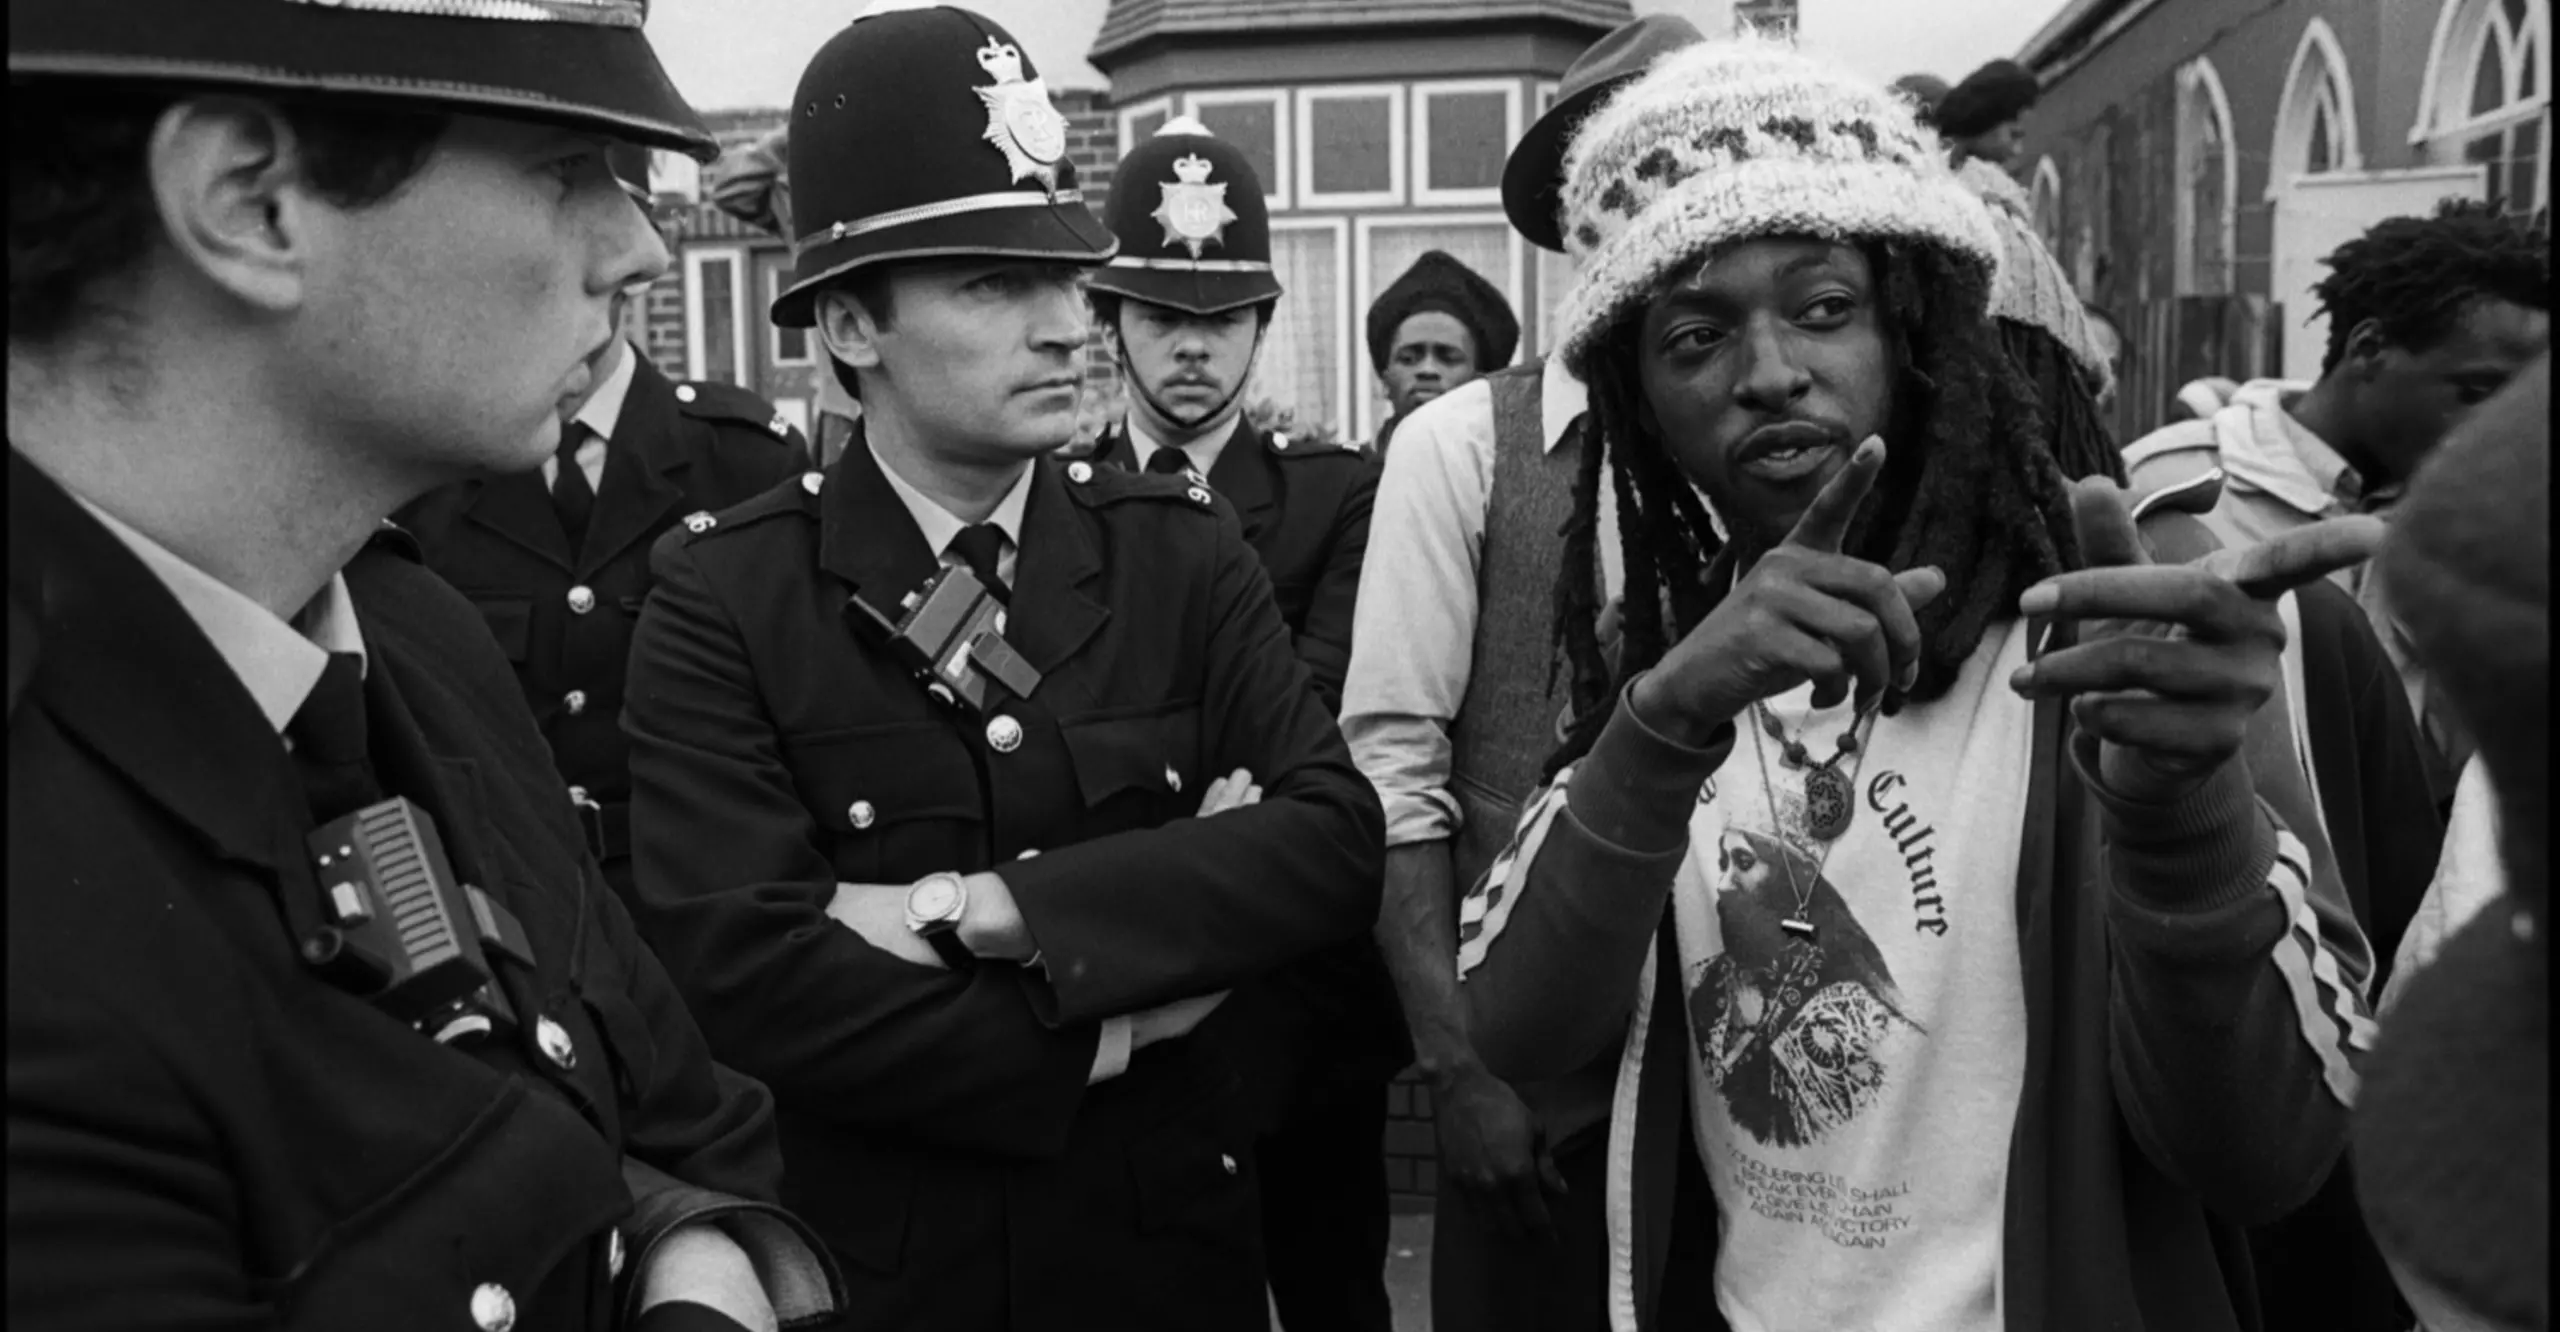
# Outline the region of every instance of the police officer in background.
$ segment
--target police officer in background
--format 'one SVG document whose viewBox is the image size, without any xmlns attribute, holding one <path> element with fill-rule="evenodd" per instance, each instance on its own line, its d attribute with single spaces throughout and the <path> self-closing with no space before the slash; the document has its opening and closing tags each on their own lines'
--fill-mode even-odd
<svg viewBox="0 0 2560 1332">
<path fill-rule="evenodd" d="M 210 1329 L 768 1329 L 828 1315 L 837 1298 L 824 1252 L 772 1203 L 782 1168 L 768 1093 L 719 1067 L 593 862 L 507 666 L 474 612 L 382 517 L 427 490 L 474 472 L 531 470 L 551 450 L 561 402 L 585 392 L 618 290 L 665 267 L 664 247 L 606 170 L 606 145 L 624 139 L 706 155 L 713 143 L 644 40 L 640 0 L 472 7 L 441 0 L 14 0 L 10 8 L 7 1317 L 20 1332 Z"/>
<path fill-rule="evenodd" d="M 1099 442 L 1092 459 L 1107 466 L 1200 478 L 1235 510 L 1272 583 L 1295 650 L 1310 672 L 1330 714 L 1338 710 L 1378 468 L 1358 453 L 1256 429 L 1243 415 L 1244 395 L 1283 289 L 1272 273 L 1264 188 L 1242 153 L 1188 117 L 1173 120 L 1119 163 L 1104 213 L 1120 249 L 1091 283 L 1093 303 L 1127 387 L 1131 417 Z M 1281 1319 L 1290 1328 L 1388 1329 L 1392 1319 L 1383 1276 L 1389 1221 L 1383 1146 L 1387 1084 L 1410 1056 L 1395 995 L 1373 941 L 1348 942 L 1242 990 L 1204 1025 L 1202 1037 L 1224 1043 L 1245 1067 L 1255 1114 L 1269 1280 Z"/>
<path fill-rule="evenodd" d="M 619 727 L 630 638 L 650 584 L 650 542 L 679 521 L 696 522 L 808 470 L 806 440 L 771 404 L 744 388 L 713 382 L 672 382 L 619 334 L 589 358 L 588 391 L 566 402 L 556 447 L 538 470 L 462 481 L 420 499 L 397 516 L 422 546 L 427 564 L 474 602 L 511 664 L 609 882 L 628 898 L 630 884 L 627 743 Z M 645 149 L 625 144 L 611 154 L 614 174 L 645 212 L 649 200 Z M 623 305 L 645 289 L 646 279 L 615 295 L 614 328 L 621 329 Z"/>
<path fill-rule="evenodd" d="M 1310 681 L 1235 512 L 1190 478 L 1139 474 L 1051 456 L 1073 431 L 1090 319 L 1082 279 L 1115 248 L 1078 193 L 1063 123 L 1030 56 L 997 24 L 961 8 L 881 4 L 832 37 L 804 73 L 789 108 L 797 266 L 773 318 L 812 328 L 863 404 L 860 431 L 835 465 L 660 541 L 656 584 L 634 642 L 628 703 L 639 912 L 722 1057 L 773 1082 L 791 1173 L 784 1188 L 847 1267 L 849 1328 L 1262 1330 L 1268 1322 L 1252 1156 L 1235 1067 L 1192 1030 L 1230 989 L 1369 929 L 1377 909 L 1381 816 Z"/>
</svg>

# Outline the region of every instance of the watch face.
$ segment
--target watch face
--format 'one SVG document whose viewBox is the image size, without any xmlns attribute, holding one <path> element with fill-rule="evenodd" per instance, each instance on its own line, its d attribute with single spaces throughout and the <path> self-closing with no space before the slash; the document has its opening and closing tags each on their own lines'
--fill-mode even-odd
<svg viewBox="0 0 2560 1332">
<path fill-rule="evenodd" d="M 910 913 L 920 921 L 931 922 L 943 920 L 958 906 L 959 888 L 955 881 L 946 877 L 935 877 L 916 886 L 910 898 Z"/>
</svg>

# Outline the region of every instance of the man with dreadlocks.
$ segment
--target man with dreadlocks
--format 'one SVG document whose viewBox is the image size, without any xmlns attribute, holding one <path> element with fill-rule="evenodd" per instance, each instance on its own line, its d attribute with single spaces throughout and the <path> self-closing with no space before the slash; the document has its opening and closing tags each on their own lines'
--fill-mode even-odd
<svg viewBox="0 0 2560 1332">
<path fill-rule="evenodd" d="M 2473 407 L 2490 397 L 2549 344 L 2549 238 L 2546 224 L 2505 216 L 2487 204 L 2447 200 L 2430 217 L 2389 218 L 2327 256 L 2330 273 L 2312 289 L 2330 323 L 2321 376 L 2309 385 L 2261 379 L 2241 387 L 2204 420 L 2177 423 L 2133 443 L 2124 455 L 2136 490 L 2161 488 L 2216 465 L 2227 475 L 2221 503 L 2206 522 L 2225 545 L 2244 544 L 2339 513 L 2387 511 L 2418 466 Z M 2429 785 L 2440 804 L 2448 805 L 2472 746 L 2431 691 L 2396 619 L 2359 568 L 2340 572 L 2336 580 L 2362 602 L 2400 675 L 2426 739 Z"/>
<path fill-rule="evenodd" d="M 2264 719 L 2284 629 L 2273 598 L 2373 549 L 2380 524 L 2353 516 L 2198 564 L 2154 564 L 2114 482 L 2065 482 L 2034 398 L 1987 319 L 1998 238 L 1902 102 L 1849 74 L 1773 45 L 1703 45 L 1665 60 L 1586 123 L 1567 160 L 1566 234 L 1582 275 L 1556 317 L 1561 354 L 1589 385 L 1602 450 L 1585 453 L 1556 601 L 1580 720 L 1506 850 L 1461 907 L 1466 1004 L 1485 1061 L 1503 1077 L 1547 1076 L 1622 1038 L 1608 1183 L 1616 1327 L 1639 1332 L 1665 1283 L 1711 1276 L 1717 1326 L 2224 1332 L 2255 1324 L 2241 1225 L 2298 1206 L 2338 1156 L 2369 1022 L 2360 988 L 2369 964 L 2330 857 L 2290 830 L 2313 822 Z M 1627 585 L 1619 663 L 1607 679 L 1588 613 L 1603 475 L 1615 492 Z M 2337 653 L 2377 655 L 2352 612 L 2305 604 L 2303 632 Z M 1714 1203 L 1679 1221 L 1681 1195 L 1704 1186 Z"/>
</svg>

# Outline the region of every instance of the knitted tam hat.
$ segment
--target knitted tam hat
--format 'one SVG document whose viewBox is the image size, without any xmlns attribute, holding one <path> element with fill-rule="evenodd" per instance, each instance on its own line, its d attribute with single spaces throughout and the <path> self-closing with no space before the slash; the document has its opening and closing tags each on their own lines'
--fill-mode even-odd
<svg viewBox="0 0 2560 1332">
<path fill-rule="evenodd" d="M 2427 1288 L 2498 1327 L 2549 1327 L 2549 986 L 2548 849 L 2549 665 L 2549 359 L 2547 355 L 2465 421 L 2419 470 L 2376 567 L 2392 607 L 2472 736 L 2500 797 L 2501 856 L 2509 890 L 2482 908 L 2408 984 L 2367 1061 L 2353 1128 L 2353 1151 L 2361 1205 L 2380 1248 Z"/>
<path fill-rule="evenodd" d="M 1938 129 L 1949 138 L 1969 138 L 1986 132 L 2025 113 L 2033 106 L 2040 90 L 2036 75 L 2013 60 L 1995 58 L 1970 74 L 1936 102 L 1933 118 Z"/>
<path fill-rule="evenodd" d="M 1580 275 L 1555 317 L 1560 355 L 1570 364 L 1613 322 L 1687 264 L 1741 242 L 1763 237 L 1808 236 L 1839 242 L 1898 240 L 1934 245 L 1995 274 L 2002 248 L 1983 203 L 1954 179 L 1935 136 L 1920 128 L 1907 101 L 1839 67 L 1762 39 L 1702 43 L 1665 57 L 1585 120 L 1567 155 L 1563 196 L 1564 241 Z"/>
<path fill-rule="evenodd" d="M 1475 341 L 1479 374 L 1508 366 L 1517 350 L 1520 326 L 1501 291 L 1453 256 L 1438 250 L 1427 251 L 1379 297 L 1366 316 L 1366 336 L 1375 371 L 1383 375 L 1396 332 L 1404 321 L 1419 313 L 1435 311 L 1450 315 L 1468 330 Z"/>
</svg>

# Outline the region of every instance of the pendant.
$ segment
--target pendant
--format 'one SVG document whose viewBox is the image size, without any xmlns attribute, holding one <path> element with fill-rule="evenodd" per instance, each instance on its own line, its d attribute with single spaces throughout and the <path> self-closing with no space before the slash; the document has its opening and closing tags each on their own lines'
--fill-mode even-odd
<svg viewBox="0 0 2560 1332">
<path fill-rule="evenodd" d="M 1804 785 L 1807 830 L 1814 838 L 1827 842 L 1836 839 L 1849 827 L 1854 810 L 1854 797 L 1849 780 L 1834 765 L 1827 764 L 1813 768 L 1807 775 Z"/>
<path fill-rule="evenodd" d="M 1811 922 L 1794 916 L 1789 916 L 1781 919 L 1781 928 L 1787 932 L 1809 940 L 1814 939 L 1817 933 L 1816 928 Z"/>
</svg>

